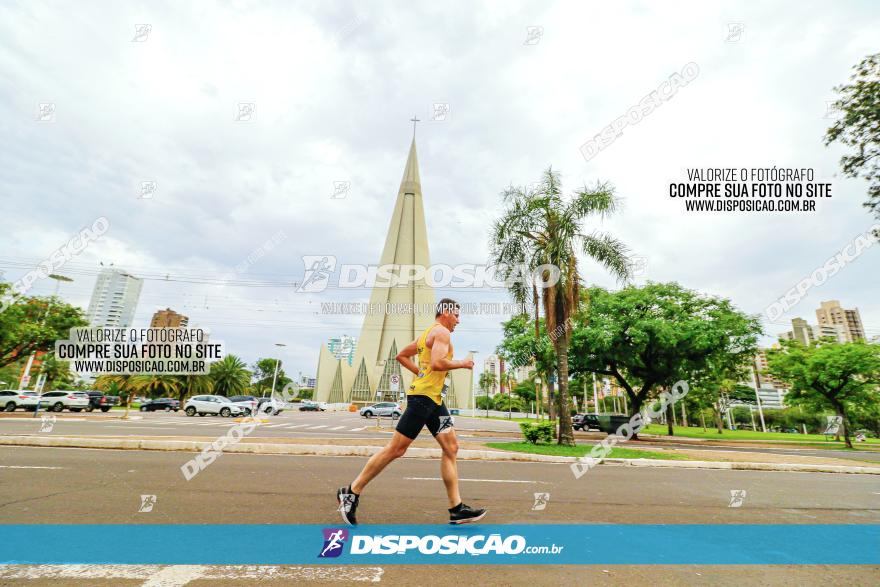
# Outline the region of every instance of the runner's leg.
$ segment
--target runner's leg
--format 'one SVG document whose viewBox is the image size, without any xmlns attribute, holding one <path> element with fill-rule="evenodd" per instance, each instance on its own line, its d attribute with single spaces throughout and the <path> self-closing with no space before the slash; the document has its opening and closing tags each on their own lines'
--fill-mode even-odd
<svg viewBox="0 0 880 587">
<path fill-rule="evenodd" d="M 394 460 L 403 456 L 414 439 L 410 439 L 399 432 L 395 431 L 391 440 L 381 451 L 373 455 L 368 461 L 359 475 L 351 484 L 350 488 L 352 492 L 359 495 L 370 481 L 374 478 L 389 464 Z"/>
<path fill-rule="evenodd" d="M 457 465 L 458 442 L 453 425 L 453 419 L 445 405 L 441 404 L 426 422 L 426 426 L 440 445 L 442 450 L 441 463 L 441 476 L 445 485 L 449 502 L 449 507 L 453 508 L 461 503 Z"/>
</svg>

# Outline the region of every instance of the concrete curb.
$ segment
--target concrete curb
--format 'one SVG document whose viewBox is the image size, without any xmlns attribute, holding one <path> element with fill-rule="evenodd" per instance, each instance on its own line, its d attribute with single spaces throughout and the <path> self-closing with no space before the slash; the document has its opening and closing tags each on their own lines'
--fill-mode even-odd
<svg viewBox="0 0 880 587">
<path fill-rule="evenodd" d="M 214 443 L 201 441 L 109 438 L 92 437 L 88 438 L 41 436 L 25 436 L 3 435 L 0 439 L 0 446 L 21 446 L 173 451 L 199 452 Z M 772 463 L 689 461 L 643 459 L 622 459 L 608 458 L 600 464 L 640 467 L 798 472 L 813 472 L 880 475 L 880 467 Z M 370 456 L 383 448 L 376 446 L 282 444 L 270 443 L 240 443 L 227 444 L 222 450 L 227 453 L 330 456 Z M 478 460 L 559 463 L 570 464 L 576 462 L 578 458 L 502 451 L 461 449 L 458 454 L 459 460 Z M 404 458 L 438 458 L 442 455 L 439 448 L 413 448 L 408 450 Z"/>
</svg>

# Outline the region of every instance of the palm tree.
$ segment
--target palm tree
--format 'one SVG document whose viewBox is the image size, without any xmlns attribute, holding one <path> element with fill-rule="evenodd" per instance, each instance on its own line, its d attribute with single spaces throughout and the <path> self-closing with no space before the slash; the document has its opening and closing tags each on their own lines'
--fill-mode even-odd
<svg viewBox="0 0 880 587">
<path fill-rule="evenodd" d="M 133 376 L 130 382 L 130 387 L 139 392 L 152 396 L 164 397 L 173 395 L 179 392 L 181 385 L 179 377 L 173 375 L 159 374 L 151 374 L 147 375 L 139 375 Z"/>
<path fill-rule="evenodd" d="M 210 376 L 213 382 L 213 389 L 216 394 L 227 396 L 241 395 L 246 391 L 250 383 L 251 377 L 251 372 L 247 370 L 246 365 L 241 359 L 233 355 L 228 355 L 222 359 L 212 364 L 210 370 Z"/>
<path fill-rule="evenodd" d="M 488 371 L 481 372 L 479 379 L 479 386 L 481 390 L 483 390 L 487 399 L 491 396 L 489 392 L 496 384 L 496 376 L 494 372 Z M 486 417 L 489 417 L 489 404 L 487 401 L 486 406 Z"/>
<path fill-rule="evenodd" d="M 182 375 L 176 376 L 179 382 L 178 399 L 181 405 L 185 402 L 186 398 L 195 395 L 212 394 L 214 387 L 214 383 L 209 375 L 194 375 Z"/>
<path fill-rule="evenodd" d="M 577 312 L 581 282 L 578 270 L 578 250 L 601 264 L 621 281 L 629 277 L 629 262 L 626 245 L 609 234 L 597 232 L 588 233 L 582 232 L 581 223 L 586 217 L 597 214 L 602 218 L 617 211 L 619 203 L 610 184 L 597 184 L 595 188 L 576 191 L 568 201 L 562 197 L 559 174 L 548 168 L 544 173 L 541 182 L 532 189 L 511 186 L 502 194 L 507 208 L 494 225 L 490 244 L 494 263 L 502 269 L 503 276 L 509 279 L 524 268 L 535 280 L 512 279 L 507 287 L 517 304 L 534 304 L 536 340 L 540 340 L 539 318 L 539 299 L 542 303 L 546 326 L 555 350 L 559 389 L 559 421 L 558 444 L 574 445 L 569 406 L 568 381 L 568 348 L 571 332 L 570 317 Z M 540 278 L 540 294 L 536 281 Z"/>
</svg>

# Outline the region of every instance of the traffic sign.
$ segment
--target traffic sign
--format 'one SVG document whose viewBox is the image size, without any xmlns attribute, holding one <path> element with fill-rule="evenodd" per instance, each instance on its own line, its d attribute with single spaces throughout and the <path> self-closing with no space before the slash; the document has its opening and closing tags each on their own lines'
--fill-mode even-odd
<svg viewBox="0 0 880 587">
<path fill-rule="evenodd" d="M 392 374 L 390 377 L 390 392 L 398 392 L 400 387 L 400 376 L 396 374 Z"/>
</svg>

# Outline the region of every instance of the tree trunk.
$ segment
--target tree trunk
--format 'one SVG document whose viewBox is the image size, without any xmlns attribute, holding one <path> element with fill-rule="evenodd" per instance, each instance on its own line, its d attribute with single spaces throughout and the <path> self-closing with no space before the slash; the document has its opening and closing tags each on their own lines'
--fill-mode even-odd
<svg viewBox="0 0 880 587">
<path fill-rule="evenodd" d="M 700 406 L 700 418 L 703 431 L 704 432 L 706 432 L 706 426 L 705 422 L 704 411 L 702 406 Z"/>
<path fill-rule="evenodd" d="M 723 434 L 723 424 L 722 419 L 720 413 L 720 409 L 716 402 L 712 406 L 713 414 L 718 434 Z"/>
<path fill-rule="evenodd" d="M 568 384 L 568 341 L 569 337 L 566 331 L 556 342 L 556 349 L 558 365 L 559 383 L 559 405 L 558 444 L 562 445 L 575 446 L 569 405 Z"/>
<path fill-rule="evenodd" d="M 850 428 L 845 411 L 845 409 L 842 403 L 835 403 L 834 406 L 836 411 L 836 415 L 841 418 L 841 427 L 843 430 L 843 434 L 846 447 L 852 449 L 853 447 L 850 435 Z"/>
<path fill-rule="evenodd" d="M 684 427 L 687 428 L 689 424 L 688 423 L 687 414 L 684 400 L 682 398 L 681 404 L 682 422 Z"/>
<path fill-rule="evenodd" d="M 670 436 L 674 436 L 674 430 L 673 426 L 674 422 L 674 417 L 673 406 L 672 402 L 669 402 L 666 407 L 666 415 L 668 434 Z"/>
<path fill-rule="evenodd" d="M 555 384 L 552 380 L 553 373 L 552 370 L 548 378 L 548 411 L 549 419 L 552 421 L 556 420 L 557 417 L 556 412 L 556 401 Z"/>
</svg>

